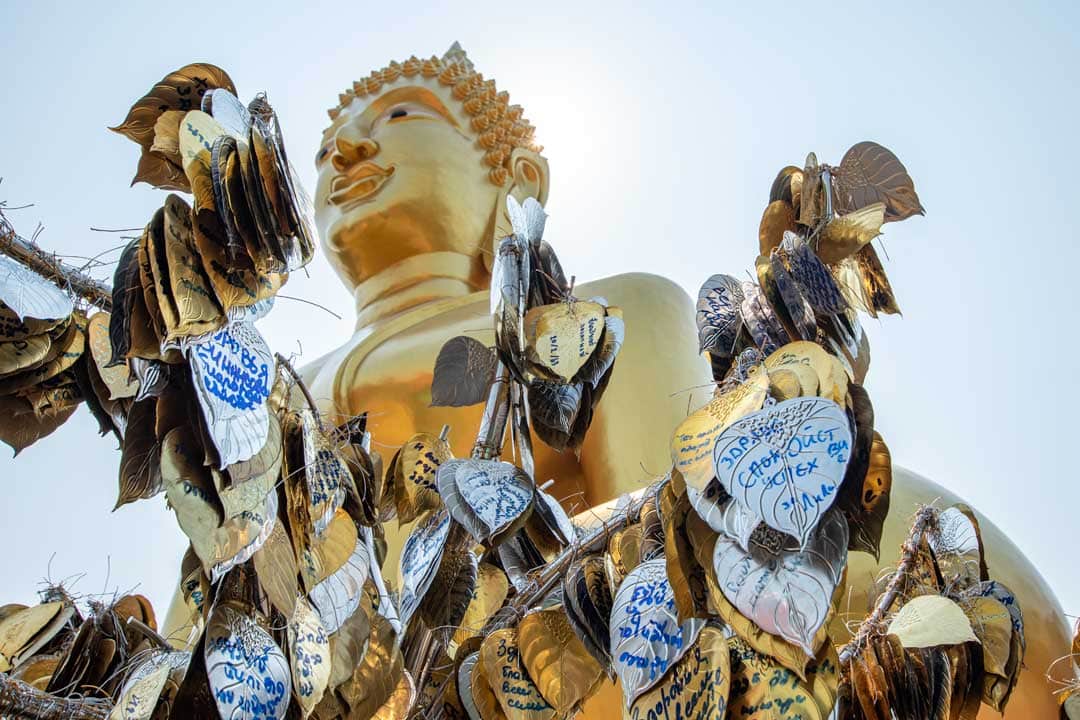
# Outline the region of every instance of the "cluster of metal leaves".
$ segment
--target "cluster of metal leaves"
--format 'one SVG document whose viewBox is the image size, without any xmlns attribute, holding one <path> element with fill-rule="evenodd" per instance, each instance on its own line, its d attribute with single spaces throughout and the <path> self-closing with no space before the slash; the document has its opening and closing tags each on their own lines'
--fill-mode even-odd
<svg viewBox="0 0 1080 720">
<path fill-rule="evenodd" d="M 621 312 L 603 298 L 577 299 L 551 246 L 542 239 L 545 216 L 540 203 L 530 197 L 520 206 L 512 196 L 507 196 L 507 210 L 514 232 L 499 242 L 494 259 L 491 286 L 491 310 L 495 319 L 496 346 L 489 348 L 469 336 L 452 337 L 439 351 L 432 383 L 432 405 L 463 406 L 484 401 L 498 364 L 502 363 L 522 390 L 532 431 L 544 442 L 559 451 L 579 448 L 610 376 L 626 332 Z"/>
<path fill-rule="evenodd" d="M 86 617 L 62 587 L 51 587 L 43 592 L 43 601 L 35 607 L 11 604 L 0 607 L 0 672 L 58 698 L 108 701 L 114 705 L 112 717 L 141 718 L 145 719 L 166 717 L 188 664 L 190 653 L 172 650 L 156 632 L 155 613 L 148 600 L 140 595 L 126 595 L 107 603 L 91 601 Z M 163 708 L 162 714 L 153 714 L 156 706 Z M 124 714 L 120 707 L 130 708 Z"/>
<path fill-rule="evenodd" d="M 999 582 L 990 579 L 984 558 L 978 521 L 972 509 L 960 504 L 936 513 L 926 532 L 904 550 L 910 555 L 909 570 L 895 581 L 900 601 L 894 607 L 883 632 L 870 633 L 842 668 L 842 694 L 847 700 L 843 718 L 896 720 L 975 718 L 982 702 L 1001 712 L 1018 679 L 1025 647 L 1023 616 L 1014 594 Z"/>
<path fill-rule="evenodd" d="M 371 451 L 371 437 L 363 417 L 329 431 L 311 409 L 289 409 L 284 375 L 280 375 L 267 406 L 271 430 L 265 446 L 253 457 L 219 471 L 205 462 L 206 448 L 188 424 L 172 428 L 162 444 L 161 466 L 170 503 L 192 544 L 182 568 L 184 597 L 196 635 L 195 658 L 185 677 L 173 710 L 175 717 L 320 717 L 402 717 L 416 693 L 399 649 L 401 630 L 397 607 L 381 576 L 381 564 L 385 549 L 380 516 L 384 487 L 379 456 Z"/>
<path fill-rule="evenodd" d="M 104 382 L 87 356 L 89 320 L 81 310 L 76 310 L 69 296 L 52 282 L 6 256 L 0 256 L 0 439 L 18 453 L 39 439 L 52 433 L 72 415 L 83 399 L 93 395 L 92 380 L 104 388 Z M 111 401 L 111 409 L 121 419 L 131 402 L 124 391 L 117 389 L 120 396 Z M 113 428 L 112 421 L 103 421 L 102 431 Z"/>
<path fill-rule="evenodd" d="M 767 355 L 791 340 L 817 341 L 830 348 L 846 365 L 860 383 L 869 360 L 865 337 L 858 321 L 857 310 L 871 314 L 900 312 L 890 285 L 871 241 L 880 234 L 883 224 L 924 213 L 909 174 L 893 153 L 874 142 L 861 142 L 849 149 L 838 167 L 820 164 L 811 152 L 803 168 L 787 166 L 776 177 L 759 228 L 760 254 L 755 264 L 757 283 L 741 281 L 726 275 L 713 276 L 702 286 L 697 305 L 700 348 L 709 352 L 718 382 L 729 372 L 733 358 L 746 348 L 756 348 Z"/>
<path fill-rule="evenodd" d="M 58 692 L 92 682 L 116 702 L 115 717 L 309 717 L 319 708 L 319 717 L 402 717 L 415 691 L 401 660 L 398 610 L 382 578 L 383 468 L 362 418 L 327 430 L 311 409 L 291 409 L 291 377 L 279 366 L 252 323 L 267 312 L 288 271 L 306 263 L 313 250 L 310 209 L 284 154 L 276 116 L 261 96 L 245 108 L 234 96 L 226 74 L 211 66 L 195 65 L 169 75 L 132 109 L 119 131 L 143 145 L 138 180 L 194 193 L 194 206 L 172 194 L 138 238 L 125 247 L 114 278 L 113 314 L 80 315 L 61 291 L 19 269 L 0 277 L 3 331 L 18 339 L 43 335 L 49 372 L 24 362 L 11 373 L 13 391 L 24 390 L 21 373 L 32 371 L 59 388 L 58 373 L 70 373 L 105 426 L 115 430 L 122 441 L 119 505 L 163 491 L 191 545 L 182 565 L 182 587 L 193 627 L 191 664 L 154 656 L 144 664 L 109 648 L 120 643 L 107 615 L 74 639 L 78 664 L 58 667 Z M 28 634 L 3 657 L 11 665 L 41 645 Z"/>
</svg>

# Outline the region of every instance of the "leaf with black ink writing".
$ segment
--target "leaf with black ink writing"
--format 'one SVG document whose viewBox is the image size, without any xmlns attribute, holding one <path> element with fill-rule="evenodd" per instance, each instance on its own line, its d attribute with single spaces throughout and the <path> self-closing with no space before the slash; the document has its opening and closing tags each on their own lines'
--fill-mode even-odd
<svg viewBox="0 0 1080 720">
<path fill-rule="evenodd" d="M 458 407 L 476 404 L 485 400 L 494 375 L 497 357 L 494 348 L 489 348 L 473 338 L 466 336 L 457 336 L 446 342 L 440 350 L 436 360 L 431 387 L 432 407 Z"/>
<path fill-rule="evenodd" d="M 598 402 L 625 338 L 625 324 L 620 307 L 612 307 L 605 308 L 604 326 L 599 345 L 575 376 L 575 380 L 590 384 L 594 391 L 591 402 L 594 406 Z"/>
<path fill-rule="evenodd" d="M 738 637 L 729 639 L 731 663 L 731 687 L 727 712 L 731 718 L 775 718 L 779 720 L 825 720 L 829 718 L 837 697 L 839 661 L 831 643 L 826 643 L 818 657 L 807 669 L 807 677 L 805 681 L 767 656 L 756 652 Z"/>
<path fill-rule="evenodd" d="M 145 148 L 149 148 L 154 141 L 153 129 L 158 117 L 169 110 L 187 111 L 200 108 L 203 95 L 214 88 L 224 88 L 235 94 L 235 87 L 225 71 L 211 64 L 198 63 L 187 65 L 168 74 L 153 86 L 149 92 L 134 104 L 121 124 L 110 129 L 127 137 Z"/>
<path fill-rule="evenodd" d="M 675 469 L 682 475 L 688 486 L 703 492 L 715 475 L 712 458 L 713 449 L 719 436 L 730 424 L 760 408 L 768 392 L 769 376 L 763 371 L 753 371 L 748 380 L 719 395 L 685 419 L 676 429 L 671 440 L 671 454 Z"/>
<path fill-rule="evenodd" d="M 442 503 L 437 485 L 437 472 L 442 465 L 453 457 L 447 438 L 419 432 L 407 441 L 391 463 L 391 471 L 394 475 L 393 485 L 397 513 L 402 522 L 410 522 L 423 513 L 438 508 Z"/>
<path fill-rule="evenodd" d="M 802 237 L 796 233 L 789 232 L 784 234 L 783 240 L 776 252 L 780 261 L 784 263 L 805 298 L 815 313 L 825 315 L 837 315 L 847 310 L 847 304 L 829 268 L 821 261 Z"/>
<path fill-rule="evenodd" d="M 444 509 L 432 512 L 417 524 L 406 540 L 400 558 L 401 589 L 399 606 L 402 626 L 407 627 L 410 619 L 419 606 L 435 577 L 442 558 L 443 551 L 450 529 L 450 513 Z"/>
<path fill-rule="evenodd" d="M 488 681 L 503 712 L 509 720 L 554 720 L 558 715 L 556 709 L 544 697 L 528 673 L 518 646 L 518 632 L 513 627 L 494 631 L 483 642 L 480 653 Z"/>
<path fill-rule="evenodd" d="M 539 366 L 542 372 L 556 376 L 569 383 L 592 355 L 599 344 L 604 327 L 605 308 L 598 303 L 586 301 L 571 301 L 551 304 L 530 309 L 525 316 L 526 354 L 530 362 Z"/>
<path fill-rule="evenodd" d="M 466 460 L 449 460 L 441 465 L 438 471 L 438 487 L 449 511 L 456 521 L 461 524 L 480 542 L 508 534 L 521 525 L 531 510 L 534 491 L 532 480 L 517 466 L 503 461 L 470 459 Z"/>
</svg>

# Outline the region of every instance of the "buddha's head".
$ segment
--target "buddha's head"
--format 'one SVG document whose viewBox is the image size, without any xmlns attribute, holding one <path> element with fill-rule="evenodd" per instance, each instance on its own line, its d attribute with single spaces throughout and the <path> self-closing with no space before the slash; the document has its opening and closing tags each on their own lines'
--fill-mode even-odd
<svg viewBox="0 0 1080 720">
<path fill-rule="evenodd" d="M 548 186 L 548 167 L 533 139 L 533 129 L 522 117 L 521 107 L 509 105 L 507 94 L 497 92 L 493 80 L 484 80 L 456 43 L 442 58 L 410 59 L 375 72 L 340 96 L 340 104 L 329 112 L 332 120 L 316 157 L 318 177 L 314 211 L 327 256 L 350 290 L 388 267 L 415 255 L 444 251 L 472 257 L 474 270 L 482 277 L 490 261 L 493 238 L 510 233 L 504 210 L 506 195 L 513 194 L 519 201 L 531 195 L 545 202 Z"/>
</svg>

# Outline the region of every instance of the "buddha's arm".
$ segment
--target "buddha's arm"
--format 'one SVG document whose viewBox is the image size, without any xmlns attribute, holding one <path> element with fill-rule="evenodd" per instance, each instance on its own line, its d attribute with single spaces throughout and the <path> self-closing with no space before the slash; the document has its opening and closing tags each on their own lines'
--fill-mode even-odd
<svg viewBox="0 0 1080 720">
<path fill-rule="evenodd" d="M 576 291 L 579 298 L 600 295 L 623 310 L 626 326 L 626 338 L 617 360 L 610 384 L 598 407 L 581 453 L 581 462 L 591 505 L 639 488 L 667 472 L 670 466 L 669 440 L 674 427 L 692 410 L 702 406 L 711 392 L 711 375 L 707 362 L 698 355 L 693 303 L 684 290 L 670 280 L 654 275 L 636 273 L 617 276 L 587 284 Z"/>
</svg>

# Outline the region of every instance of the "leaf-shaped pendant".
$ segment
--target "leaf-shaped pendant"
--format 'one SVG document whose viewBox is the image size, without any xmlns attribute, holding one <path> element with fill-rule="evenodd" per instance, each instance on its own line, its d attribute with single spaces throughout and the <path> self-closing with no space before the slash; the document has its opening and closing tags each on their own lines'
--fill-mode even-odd
<svg viewBox="0 0 1080 720">
<path fill-rule="evenodd" d="M 473 537 L 482 542 L 511 528 L 531 507 L 534 491 L 532 480 L 517 466 L 503 461 L 466 459 L 447 461 L 438 468 L 438 483 L 440 492 L 451 514 Z"/>
<path fill-rule="evenodd" d="M 53 320 L 67 317 L 74 311 L 70 297 L 54 283 L 5 255 L 0 257 L 0 300 L 22 320 L 29 318 L 41 320 Z"/>
<path fill-rule="evenodd" d="M 743 614 L 763 630 L 801 646 L 809 656 L 815 656 L 814 640 L 818 630 L 828 618 L 834 590 L 841 579 L 847 560 L 848 528 L 842 512 L 834 511 L 827 514 L 805 550 L 793 547 L 782 550 L 775 557 L 758 551 L 748 553 L 739 547 L 738 542 L 721 533 L 716 542 L 713 561 L 717 582 L 725 597 Z"/>
<path fill-rule="evenodd" d="M 274 373 L 274 361 L 268 346 L 254 326 L 248 323 L 237 323 L 226 326 L 205 339 L 189 346 L 186 350 L 199 403 L 210 436 L 218 453 L 218 468 L 224 468 L 236 462 L 248 460 L 264 447 L 269 430 L 266 402 L 269 397 Z"/>
<path fill-rule="evenodd" d="M 468 336 L 457 336 L 446 342 L 440 350 L 435 363 L 431 387 L 432 407 L 458 407 L 476 404 L 485 400 L 494 377 L 497 358 L 495 350 Z"/>
<path fill-rule="evenodd" d="M 518 642 L 524 665 L 545 699 L 555 707 L 560 717 L 564 716 L 589 695 L 602 676 L 602 668 L 575 635 L 562 607 L 532 611 L 520 621 L 518 627 Z"/>
<path fill-rule="evenodd" d="M 186 669 L 190 659 L 190 652 L 159 652 L 152 655 L 137 666 L 124 682 L 109 720 L 150 720 L 170 676 L 179 671 L 181 676 Z"/>
<path fill-rule="evenodd" d="M 399 604 L 400 622 L 405 629 L 413 614 L 419 606 L 434 579 L 441 561 L 445 544 L 450 530 L 450 514 L 445 508 L 431 512 L 425 520 L 420 521 L 405 541 L 400 560 L 401 592 Z"/>
<path fill-rule="evenodd" d="M 442 504 L 437 487 L 437 473 L 440 466 L 454 456 L 445 435 L 436 436 L 428 433 L 419 433 L 408 440 L 394 458 L 391 465 L 391 471 L 394 475 L 394 491 L 398 515 L 402 522 L 409 522 L 424 512 L 438 508 Z"/>
<path fill-rule="evenodd" d="M 316 609 L 322 624 L 328 633 L 334 633 L 358 608 L 363 595 L 363 587 L 371 572 L 370 551 L 363 537 L 356 540 L 353 552 L 341 567 L 313 588 L 309 594 L 309 599 Z"/>
<path fill-rule="evenodd" d="M 795 398 L 771 406 L 737 421 L 722 432 L 716 442 L 713 457 L 716 476 L 727 492 L 771 527 L 800 539 L 800 546 L 805 547 L 822 514 L 833 504 L 851 452 L 851 433 L 846 415 L 836 403 L 820 398 Z"/>
<path fill-rule="evenodd" d="M 528 358 L 545 370 L 569 382 L 589 359 L 599 344 L 604 327 L 605 308 L 600 304 L 586 301 L 569 301 L 531 308 L 525 316 L 525 323 Z"/>
<path fill-rule="evenodd" d="M 667 577 L 665 559 L 657 558 L 640 564 L 624 578 L 614 597 L 610 623 L 610 639 L 615 671 L 622 685 L 625 704 L 628 708 L 640 695 L 658 683 L 672 665 L 690 649 L 704 625 L 703 619 L 690 618 L 680 625 L 673 592 Z"/>
<path fill-rule="evenodd" d="M 229 605 L 220 605 L 213 610 L 207 624 L 205 654 L 207 676 L 220 716 L 232 720 L 280 720 L 285 717 L 291 695 L 291 684 L 289 664 L 284 654 L 271 637 L 252 617 Z"/>
<path fill-rule="evenodd" d="M 703 491 L 715 475 L 712 459 L 712 455 L 716 442 L 723 430 L 733 422 L 759 409 L 768 393 L 769 379 L 764 370 L 752 373 L 747 381 L 716 397 L 684 420 L 676 429 L 671 442 L 672 459 L 676 470 L 685 478 L 687 486 Z"/>
<path fill-rule="evenodd" d="M 483 665 L 489 682 L 500 705 L 508 720 L 554 720 L 557 716 L 556 709 L 546 700 L 530 677 L 522 659 L 518 646 L 518 634 L 514 628 L 506 628 L 494 632 L 484 640 L 480 650 Z"/>
<path fill-rule="evenodd" d="M 321 535 L 326 529 L 331 520 L 344 503 L 346 489 L 353 483 L 347 467 L 340 455 L 330 448 L 329 442 L 321 433 L 311 411 L 305 407 L 301 412 L 304 464 L 310 515 L 316 535 Z"/>
<path fill-rule="evenodd" d="M 679 660 L 657 687 L 639 697 L 624 714 L 625 720 L 648 720 L 652 718 L 682 718 L 686 720 L 725 720 L 731 680 L 730 656 L 727 638 L 719 627 L 708 626 L 703 629 L 690 651 Z"/>
<path fill-rule="evenodd" d="M 836 315 L 845 311 L 848 306 L 836 281 L 829 269 L 817 256 L 803 238 L 795 233 L 786 232 L 777 253 L 780 259 L 784 262 L 792 277 L 815 313 L 825 315 Z"/>
<path fill-rule="evenodd" d="M 304 718 L 307 718 L 318 704 L 327 688 L 331 670 L 329 638 L 316 613 L 305 598 L 297 598 L 294 611 L 288 623 L 287 629 L 293 687 Z"/>
<path fill-rule="evenodd" d="M 734 353 L 736 340 L 741 323 L 741 306 L 744 296 L 740 282 L 736 278 L 726 275 L 713 275 L 704 283 L 699 291 L 696 308 L 696 317 L 699 339 L 699 351 L 708 351 L 712 354 L 722 357 L 731 357 Z"/>
<path fill-rule="evenodd" d="M 742 286 L 744 298 L 740 308 L 742 320 L 758 348 L 767 356 L 790 340 L 789 335 L 771 308 L 763 290 L 755 283 L 743 282 Z"/>
<path fill-rule="evenodd" d="M 834 186 L 838 209 L 844 212 L 856 210 L 877 202 L 882 202 L 886 205 L 885 221 L 899 221 L 916 214 L 925 214 L 914 187 L 913 181 L 901 161 L 890 151 L 877 143 L 865 141 L 852 146 L 845 154 L 836 172 Z"/>
</svg>

